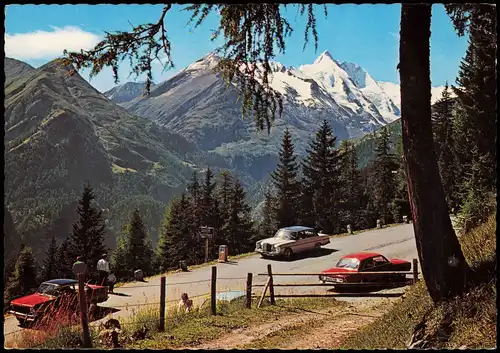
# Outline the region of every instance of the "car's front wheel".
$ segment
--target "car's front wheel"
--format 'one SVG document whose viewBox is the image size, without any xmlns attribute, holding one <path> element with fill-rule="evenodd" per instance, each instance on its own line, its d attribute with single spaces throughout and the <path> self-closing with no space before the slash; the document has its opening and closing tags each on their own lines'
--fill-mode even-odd
<svg viewBox="0 0 500 353">
<path fill-rule="evenodd" d="M 314 251 L 317 253 L 319 253 L 321 250 L 321 245 L 320 243 L 316 243 L 314 247 Z"/>
<path fill-rule="evenodd" d="M 292 249 L 288 248 L 285 248 L 283 252 L 283 254 L 285 258 L 285 259 L 290 260 L 293 258 L 293 253 Z"/>
</svg>

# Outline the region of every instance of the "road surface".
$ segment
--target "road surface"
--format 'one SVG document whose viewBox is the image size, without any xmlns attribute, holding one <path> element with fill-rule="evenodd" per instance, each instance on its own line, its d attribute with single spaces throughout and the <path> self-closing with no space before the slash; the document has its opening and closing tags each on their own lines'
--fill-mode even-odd
<svg viewBox="0 0 500 353">
<path fill-rule="evenodd" d="M 253 272 L 253 284 L 265 284 L 267 276 L 258 276 L 257 273 L 267 273 L 267 264 L 271 264 L 274 273 L 282 273 L 319 272 L 333 266 L 339 258 L 352 252 L 367 251 L 379 252 L 387 257 L 396 257 L 410 261 L 417 256 L 414 234 L 412 223 L 387 228 L 368 231 L 353 235 L 330 239 L 331 243 L 325 246 L 323 254 L 312 257 L 300 257 L 292 261 L 283 261 L 271 259 L 264 259 L 257 255 L 241 259 L 233 262 L 217 264 L 217 290 L 245 290 L 247 273 Z M 120 310 L 112 314 L 115 319 L 131 315 L 133 309 L 137 310 L 140 305 L 149 304 L 158 307 L 160 292 L 160 277 L 150 278 L 146 283 L 140 282 L 128 283 L 115 289 L 116 295 L 111 294 L 107 302 L 99 305 Z M 167 304 L 173 305 L 180 300 L 181 293 L 186 292 L 199 304 L 207 298 L 202 296 L 210 292 L 211 265 L 190 271 L 172 274 L 167 276 Z M 326 293 L 327 287 L 275 287 L 275 293 Z M 273 283 L 313 283 L 318 282 L 317 276 L 310 277 L 294 276 L 282 277 L 276 276 Z M 21 330 L 15 317 L 7 317 L 4 324 L 4 333 L 6 341 L 17 334 Z M 342 297 L 341 300 L 360 300 L 360 298 L 348 297 Z M 260 294 L 263 287 L 256 287 L 253 291 Z M 402 289 L 391 289 L 390 292 L 398 291 L 402 293 Z"/>
</svg>

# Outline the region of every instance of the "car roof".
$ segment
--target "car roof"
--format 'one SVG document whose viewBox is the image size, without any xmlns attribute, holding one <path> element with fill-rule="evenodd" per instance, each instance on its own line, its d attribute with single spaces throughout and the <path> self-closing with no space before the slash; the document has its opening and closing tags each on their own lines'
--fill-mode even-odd
<svg viewBox="0 0 500 353">
<path fill-rule="evenodd" d="M 352 253 L 342 257 L 343 258 L 353 258 L 357 259 L 361 261 L 366 259 L 369 258 L 377 256 L 382 256 L 381 254 L 372 252 L 359 252 L 357 253 Z"/>
<path fill-rule="evenodd" d="M 76 284 L 77 282 L 76 280 L 72 279 L 54 279 L 52 280 L 51 280 L 43 282 L 44 283 L 46 283 L 58 285 L 64 286 L 62 285 Z"/>
<path fill-rule="evenodd" d="M 299 226 L 291 226 L 282 228 L 283 230 L 292 231 L 296 231 L 298 232 L 308 230 L 313 230 L 315 229 L 311 227 Z"/>
</svg>

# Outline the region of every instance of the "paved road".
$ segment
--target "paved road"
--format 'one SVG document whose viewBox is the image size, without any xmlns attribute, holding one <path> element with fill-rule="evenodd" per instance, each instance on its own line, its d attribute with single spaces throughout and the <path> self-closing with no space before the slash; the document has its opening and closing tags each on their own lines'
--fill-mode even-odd
<svg viewBox="0 0 500 353">
<path fill-rule="evenodd" d="M 256 274 L 267 272 L 267 264 L 272 264 L 273 273 L 288 272 L 319 272 L 334 265 L 339 258 L 349 253 L 361 251 L 373 251 L 378 252 L 388 257 L 395 257 L 410 260 L 417 257 L 412 223 L 398 226 L 369 231 L 349 236 L 331 239 L 331 243 L 326 246 L 323 256 L 299 258 L 291 262 L 284 261 L 263 259 L 258 255 L 238 260 L 234 262 L 217 264 L 218 290 L 245 290 L 247 273 L 252 272 L 254 276 L 253 284 L 265 284 L 267 276 L 260 276 Z M 160 277 L 149 279 L 147 283 L 136 282 L 127 284 L 114 290 L 118 295 L 111 295 L 107 302 L 99 305 L 120 309 L 112 316 L 118 318 L 130 315 L 133 308 L 137 309 L 137 304 L 154 303 L 159 302 Z M 180 294 L 185 291 L 190 297 L 201 296 L 210 292 L 210 285 L 211 267 L 205 267 L 183 273 L 177 273 L 167 276 L 167 302 L 174 304 L 180 300 Z M 276 288 L 276 293 L 309 293 L 314 292 L 325 293 L 328 287 L 288 287 Z M 318 281 L 316 277 L 288 276 L 290 277 L 275 277 L 275 283 L 314 283 Z M 8 317 L 4 325 L 4 335 L 19 330 L 16 318 Z M 206 298 L 198 297 L 194 301 L 199 304 Z M 348 300 L 359 300 L 359 298 L 350 297 L 339 299 Z M 256 293 L 261 292 L 262 288 L 254 288 Z M 392 288 L 391 292 L 398 291 Z M 6 339 L 13 336 L 9 335 Z"/>
</svg>

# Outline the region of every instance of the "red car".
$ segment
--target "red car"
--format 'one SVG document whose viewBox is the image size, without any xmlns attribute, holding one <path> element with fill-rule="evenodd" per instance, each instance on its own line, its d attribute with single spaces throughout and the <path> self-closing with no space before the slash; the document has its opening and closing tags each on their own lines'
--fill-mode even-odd
<svg viewBox="0 0 500 353">
<path fill-rule="evenodd" d="M 398 259 L 388 259 L 379 253 L 367 252 L 360 252 L 347 255 L 341 258 L 334 267 L 323 271 L 319 278 L 323 283 L 328 282 L 339 284 L 360 283 L 367 282 L 371 283 L 380 282 L 401 282 L 406 280 L 406 275 L 402 274 L 369 274 L 363 275 L 362 272 L 377 272 L 410 271 L 412 265 L 409 261 Z"/>
<path fill-rule="evenodd" d="M 71 279 L 55 279 L 42 283 L 34 294 L 28 295 L 11 300 L 9 313 L 15 315 L 21 325 L 38 322 L 47 319 L 57 317 L 62 310 L 70 315 L 78 311 L 78 281 Z M 108 300 L 108 288 L 103 286 L 86 284 L 85 291 L 87 298 L 87 305 L 100 303 Z"/>
</svg>

